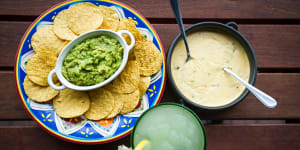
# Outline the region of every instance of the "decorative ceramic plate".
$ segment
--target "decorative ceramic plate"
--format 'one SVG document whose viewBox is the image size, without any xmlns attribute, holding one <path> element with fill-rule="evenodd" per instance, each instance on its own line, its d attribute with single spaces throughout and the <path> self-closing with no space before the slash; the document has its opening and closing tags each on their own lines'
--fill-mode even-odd
<svg viewBox="0 0 300 150">
<path fill-rule="evenodd" d="M 15 67 L 15 75 L 17 90 L 21 100 L 25 108 L 34 121 L 36 121 L 43 129 L 61 139 L 72 142 L 86 144 L 95 144 L 104 143 L 116 140 L 129 134 L 132 130 L 134 125 L 138 118 L 144 111 L 157 104 L 158 104 L 163 94 L 166 77 L 165 64 L 165 56 L 161 41 L 154 29 L 146 19 L 134 9 L 122 3 L 116 1 L 96 0 L 83 0 L 81 1 L 65 1 L 54 6 L 39 16 L 31 25 L 27 30 L 21 40 L 19 46 L 16 56 Z M 47 103 L 38 103 L 30 100 L 24 91 L 23 82 L 26 75 L 25 69 L 27 60 L 35 53 L 32 48 L 31 43 L 31 37 L 38 29 L 44 26 L 52 25 L 56 15 L 61 11 L 69 8 L 73 5 L 82 2 L 90 2 L 96 5 L 104 5 L 114 9 L 120 19 L 125 18 L 132 19 L 137 22 L 137 27 L 146 38 L 154 43 L 161 52 L 164 58 L 161 70 L 156 74 L 151 77 L 151 83 L 145 95 L 140 98 L 140 103 L 134 111 L 125 115 L 119 115 L 112 119 L 95 121 L 89 120 L 82 116 L 71 119 L 64 119 L 59 117 L 55 112 L 51 101 Z"/>
</svg>

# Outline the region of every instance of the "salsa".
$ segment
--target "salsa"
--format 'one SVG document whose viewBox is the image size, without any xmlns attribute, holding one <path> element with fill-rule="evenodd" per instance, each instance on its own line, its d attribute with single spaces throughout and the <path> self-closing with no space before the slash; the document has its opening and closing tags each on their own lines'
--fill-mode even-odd
<svg viewBox="0 0 300 150">
<path fill-rule="evenodd" d="M 122 62 L 123 52 L 123 48 L 119 42 L 119 41 L 109 36 L 101 35 L 101 36 L 93 38 L 88 39 L 75 46 L 67 55 L 64 60 L 62 69 L 62 73 L 65 78 L 72 83 L 76 85 L 85 86 L 94 85 L 104 81 L 105 80 L 115 73 L 120 66 Z"/>
</svg>

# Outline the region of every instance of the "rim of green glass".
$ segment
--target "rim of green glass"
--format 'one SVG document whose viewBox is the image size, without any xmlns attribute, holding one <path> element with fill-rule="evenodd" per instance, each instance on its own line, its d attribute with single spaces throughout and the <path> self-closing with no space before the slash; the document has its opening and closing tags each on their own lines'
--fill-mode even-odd
<svg viewBox="0 0 300 150">
<path fill-rule="evenodd" d="M 158 107 L 166 105 L 174 105 L 182 108 L 186 110 L 192 114 L 198 121 L 200 124 L 201 128 L 203 132 L 204 138 L 204 149 L 202 150 L 206 150 L 206 131 L 202 122 L 196 113 L 189 108 L 183 105 L 181 105 L 177 103 L 165 102 L 166 103 L 161 103 L 152 107 L 144 112 L 138 119 L 135 124 L 133 129 L 131 133 L 130 142 L 132 148 L 135 148 L 134 145 L 133 141 L 135 130 L 138 124 L 145 114 L 146 114 L 152 110 Z"/>
</svg>

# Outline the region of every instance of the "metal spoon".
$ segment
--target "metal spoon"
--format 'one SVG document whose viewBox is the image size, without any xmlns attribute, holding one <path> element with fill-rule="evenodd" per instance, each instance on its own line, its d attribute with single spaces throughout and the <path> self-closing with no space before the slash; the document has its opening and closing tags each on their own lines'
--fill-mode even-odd
<svg viewBox="0 0 300 150">
<path fill-rule="evenodd" d="M 185 33 L 183 25 L 182 18 L 179 5 L 179 1 L 177 0 L 170 0 L 171 5 L 175 16 L 178 24 L 181 31 L 182 39 L 183 37 L 184 43 L 186 48 L 187 56 L 186 62 L 191 59 L 190 53 L 186 37 L 186 33 Z"/>
<path fill-rule="evenodd" d="M 266 107 L 271 108 L 275 108 L 277 104 L 277 101 L 273 98 L 260 90 L 256 88 L 242 79 L 234 73 L 229 69 L 225 67 L 222 69 L 231 75 L 235 78 L 241 83 L 250 91 L 251 91 L 254 96 L 256 96 L 256 98 L 262 102 Z"/>
</svg>

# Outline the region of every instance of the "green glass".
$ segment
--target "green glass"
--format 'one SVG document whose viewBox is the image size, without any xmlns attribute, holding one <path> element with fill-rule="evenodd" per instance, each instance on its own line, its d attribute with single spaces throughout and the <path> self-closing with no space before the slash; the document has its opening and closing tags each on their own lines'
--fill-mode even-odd
<svg viewBox="0 0 300 150">
<path fill-rule="evenodd" d="M 150 141 L 150 150 L 156 150 L 160 149 L 167 150 L 206 150 L 206 135 L 204 127 L 197 115 L 193 111 L 186 107 L 175 103 L 163 103 L 155 106 L 143 113 L 136 123 L 131 136 L 131 146 L 134 148 L 140 141 L 145 140 Z"/>
</svg>

